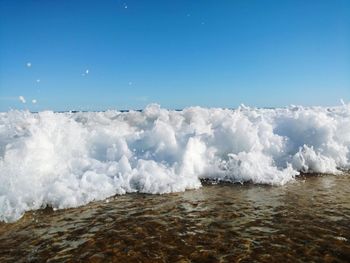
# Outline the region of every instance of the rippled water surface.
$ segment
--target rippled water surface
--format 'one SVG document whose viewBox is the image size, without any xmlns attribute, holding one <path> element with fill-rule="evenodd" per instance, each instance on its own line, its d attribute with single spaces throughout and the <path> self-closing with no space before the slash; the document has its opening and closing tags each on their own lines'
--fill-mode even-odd
<svg viewBox="0 0 350 263">
<path fill-rule="evenodd" d="M 313 176 L 299 179 L 282 187 L 262 186 L 249 184 L 243 185 L 222 184 L 216 185 L 205 185 L 201 189 L 174 194 L 158 195 L 130 194 L 72 209 L 55 211 L 48 209 L 28 213 L 20 220 L 11 224 L 0 223 L 0 262 L 36 262 L 40 261 L 57 262 L 67 261 L 96 262 L 236 262 L 249 262 L 253 260 L 261 262 L 303 262 L 307 261 L 350 262 L 350 176 Z"/>
</svg>

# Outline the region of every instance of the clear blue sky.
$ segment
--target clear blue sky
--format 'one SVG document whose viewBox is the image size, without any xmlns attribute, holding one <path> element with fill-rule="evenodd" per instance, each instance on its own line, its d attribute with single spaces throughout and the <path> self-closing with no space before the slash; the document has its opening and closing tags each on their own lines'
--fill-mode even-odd
<svg viewBox="0 0 350 263">
<path fill-rule="evenodd" d="M 6 111 L 11 108 L 37 110 L 70 110 L 77 109 L 90 110 L 142 108 L 149 103 L 156 102 L 167 108 L 181 108 L 193 105 L 212 107 L 237 107 L 241 102 L 251 106 L 266 107 L 285 106 L 291 104 L 314 105 L 337 105 L 340 98 L 350 102 L 350 1 L 335 0 L 271 1 L 252 0 L 230 1 L 207 0 L 185 1 L 126 1 L 111 0 L 95 1 L 0 0 L 0 111 Z M 26 98 L 27 104 L 22 104 L 17 98 L 21 95 Z M 35 105 L 31 103 L 32 98 L 38 100 Z M 31 67 L 25 66 L 30 61 Z"/>
</svg>

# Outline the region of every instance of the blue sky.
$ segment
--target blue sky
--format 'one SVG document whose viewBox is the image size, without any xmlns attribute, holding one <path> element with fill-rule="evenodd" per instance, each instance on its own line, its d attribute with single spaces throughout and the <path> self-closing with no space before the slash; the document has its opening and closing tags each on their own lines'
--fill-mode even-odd
<svg viewBox="0 0 350 263">
<path fill-rule="evenodd" d="M 195 105 L 210 107 L 236 107 L 240 104 L 261 107 L 277 107 L 291 104 L 314 105 L 338 105 L 341 98 L 350 102 L 350 1 L 335 0 L 325 1 L 271 1 L 248 0 L 236 1 L 199 0 L 195 1 L 122 1 L 114 0 L 94 1 L 0 0 L 0 112 L 12 109 L 49 110 L 70 110 L 139 109 L 152 102 L 171 109 Z M 20 103 L 19 95 L 26 97 L 26 104 Z M 36 104 L 31 103 L 33 99 L 37 100 Z"/>
</svg>

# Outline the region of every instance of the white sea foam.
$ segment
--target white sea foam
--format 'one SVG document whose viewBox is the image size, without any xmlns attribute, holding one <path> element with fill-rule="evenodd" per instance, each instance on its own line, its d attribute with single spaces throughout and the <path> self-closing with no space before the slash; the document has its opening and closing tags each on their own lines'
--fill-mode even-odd
<svg viewBox="0 0 350 263">
<path fill-rule="evenodd" d="M 307 108 L 294 106 L 278 109 L 255 109 L 242 106 L 235 110 L 213 108 L 209 109 L 197 107 L 186 108 L 182 111 L 168 111 L 152 103 L 142 111 L 121 112 L 115 111 L 99 112 L 67 113 L 12 111 L 0 114 L 0 220 L 5 222 L 17 220 L 26 211 L 48 206 L 58 209 L 79 206 L 94 200 L 100 200 L 116 194 L 124 194 L 130 192 L 139 192 L 156 194 L 193 189 L 201 187 L 201 179 L 222 180 L 232 182 L 249 182 L 263 184 L 282 185 L 292 180 L 300 172 L 330 173 L 337 174 L 341 170 L 350 169 L 350 105 L 329 108 L 317 107 Z"/>
<path fill-rule="evenodd" d="M 26 103 L 26 99 L 22 96 L 19 96 L 18 99 L 19 99 L 21 103 L 25 104 Z"/>
</svg>

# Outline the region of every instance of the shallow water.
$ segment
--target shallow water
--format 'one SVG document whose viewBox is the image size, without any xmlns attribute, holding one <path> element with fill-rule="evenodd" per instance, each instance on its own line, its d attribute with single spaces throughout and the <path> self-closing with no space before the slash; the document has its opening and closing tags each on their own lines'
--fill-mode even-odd
<svg viewBox="0 0 350 263">
<path fill-rule="evenodd" d="M 253 261 L 266 262 L 311 262 L 348 262 L 350 258 L 350 176 L 327 176 L 301 178 L 284 186 L 277 187 L 248 184 L 243 185 L 231 184 L 205 185 L 201 189 L 171 194 L 160 195 L 130 194 L 72 209 L 53 211 L 49 209 L 26 213 L 19 221 L 10 224 L 0 223 L 0 262 L 36 262 L 40 261 L 57 262 L 65 261 L 98 262 L 165 262 L 249 262 Z"/>
</svg>

